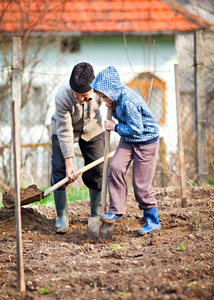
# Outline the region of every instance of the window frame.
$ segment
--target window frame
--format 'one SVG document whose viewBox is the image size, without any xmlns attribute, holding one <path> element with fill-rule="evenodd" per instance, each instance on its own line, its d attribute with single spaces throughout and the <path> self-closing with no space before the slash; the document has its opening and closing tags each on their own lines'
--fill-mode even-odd
<svg viewBox="0 0 214 300">
<path fill-rule="evenodd" d="M 162 114 L 160 118 L 157 121 L 159 125 L 163 125 L 165 123 L 166 107 L 166 101 L 165 97 L 166 85 L 161 79 L 149 72 L 144 72 L 139 74 L 138 75 L 138 76 L 127 83 L 127 86 L 132 89 L 134 88 L 138 88 L 139 90 L 139 86 L 142 94 L 143 94 L 143 97 L 147 104 L 148 104 L 148 96 L 152 81 L 153 77 L 154 79 L 153 84 L 153 88 L 156 87 L 160 88 L 162 93 L 162 98 L 161 102 L 162 108 Z M 144 79 L 142 78 L 141 80 L 141 77 L 144 77 Z"/>
</svg>

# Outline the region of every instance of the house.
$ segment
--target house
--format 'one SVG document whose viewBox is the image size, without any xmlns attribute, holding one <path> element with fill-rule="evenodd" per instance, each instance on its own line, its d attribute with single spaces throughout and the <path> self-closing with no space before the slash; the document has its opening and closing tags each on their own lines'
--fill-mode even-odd
<svg viewBox="0 0 214 300">
<path fill-rule="evenodd" d="M 49 124 L 51 115 L 54 109 L 54 95 L 61 81 L 69 76 L 74 65 L 81 61 L 86 61 L 92 64 L 96 74 L 101 70 L 109 65 L 114 65 L 120 74 L 122 82 L 143 95 L 145 99 L 150 101 L 150 107 L 160 126 L 160 135 L 164 141 L 168 161 L 177 148 L 177 130 L 174 67 L 177 62 L 175 35 L 207 29 L 209 25 L 204 21 L 186 10 L 174 0 L 80 0 L 29 0 L 9 1 L 3 0 L 0 4 L 0 29 L 1 35 L 0 66 L 1 73 L 0 84 L 2 95 L 6 95 L 4 88 L 7 83 L 11 69 L 11 36 L 22 36 L 24 70 L 23 71 L 23 97 L 27 101 L 23 102 L 22 115 L 23 130 L 22 137 L 22 146 L 36 144 L 43 145 L 49 141 L 48 131 L 44 124 Z M 2 139 L 1 143 L 2 150 L 9 143 L 9 129 L 5 130 L 9 122 L 8 105 L 5 101 L 1 100 L 0 105 L 5 110 L 4 119 L 0 128 Z M 23 159 L 29 167 L 34 164 L 28 159 L 34 155 L 38 158 L 36 153 L 27 152 Z M 40 183 L 39 172 L 36 167 L 34 173 Z M 105 114 L 105 107 L 103 106 L 103 114 Z M 114 134 L 112 140 L 117 139 Z M 5 137 L 3 132 L 7 132 Z"/>
<path fill-rule="evenodd" d="M 207 21 L 210 25 L 209 29 L 203 32 L 203 37 L 199 56 L 198 46 L 195 42 L 197 34 L 186 34 L 178 35 L 176 39 L 176 46 L 180 72 L 180 87 L 181 99 L 183 103 L 183 119 L 186 123 L 185 132 L 183 132 L 185 156 L 188 157 L 188 165 L 186 167 L 189 178 L 192 178 L 191 174 L 197 169 L 197 182 L 205 182 L 212 183 L 212 178 L 214 178 L 214 170 L 213 166 L 214 156 L 214 121 L 213 117 L 214 113 L 214 88 L 213 84 L 214 80 L 214 75 L 213 71 L 214 67 L 214 54 L 213 50 L 214 40 L 214 2 L 209 0 L 200 1 L 202 0 L 187 1 L 179 0 L 188 10 L 190 12 L 197 15 Z M 197 99 L 197 95 L 201 95 L 198 86 L 198 82 L 202 87 L 203 97 L 199 96 L 203 103 L 198 103 Z M 196 76 L 198 68 L 202 70 L 197 83 Z M 202 56 L 202 64 L 200 64 L 195 59 L 201 59 Z M 205 120 L 200 131 L 201 120 Z M 192 164 L 190 160 L 190 155 L 192 158 Z M 199 108 L 196 108 L 196 103 Z M 203 114 L 201 110 L 203 107 Z"/>
</svg>

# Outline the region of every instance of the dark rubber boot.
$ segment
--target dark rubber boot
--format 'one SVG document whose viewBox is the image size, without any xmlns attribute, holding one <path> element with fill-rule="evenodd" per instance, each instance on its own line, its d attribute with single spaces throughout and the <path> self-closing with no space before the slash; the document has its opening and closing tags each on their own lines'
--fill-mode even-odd
<svg viewBox="0 0 214 300">
<path fill-rule="evenodd" d="M 55 226 L 55 231 L 58 233 L 66 233 L 68 230 L 68 207 L 67 203 L 66 190 L 62 191 L 54 191 L 54 197 L 57 214 L 58 218 L 56 219 Z"/>
<path fill-rule="evenodd" d="M 146 222 L 146 224 L 138 231 L 139 235 L 143 235 L 148 233 L 152 231 L 152 230 L 156 230 L 161 228 L 158 218 L 157 211 L 157 206 L 153 207 L 155 208 L 149 209 L 144 209 L 144 218 Z"/>
<path fill-rule="evenodd" d="M 91 217 L 95 217 L 100 215 L 100 211 L 101 197 L 101 191 L 89 189 L 90 199 L 91 215 Z"/>
</svg>

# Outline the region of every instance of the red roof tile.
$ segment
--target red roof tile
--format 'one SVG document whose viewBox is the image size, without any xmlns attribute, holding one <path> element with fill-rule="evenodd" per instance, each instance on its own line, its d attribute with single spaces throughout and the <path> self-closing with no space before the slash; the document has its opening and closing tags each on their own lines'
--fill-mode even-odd
<svg viewBox="0 0 214 300">
<path fill-rule="evenodd" d="M 2 0 L 0 4 L 0 32 L 23 32 L 27 30 L 38 32 L 48 31 L 67 32 L 71 33 L 76 32 L 80 34 L 109 34 L 120 33 L 124 31 L 131 34 L 160 33 L 173 33 L 178 32 L 193 31 L 210 27 L 207 23 L 198 17 L 189 13 L 174 0 L 80 0 L 22 0 L 14 1 Z"/>
</svg>

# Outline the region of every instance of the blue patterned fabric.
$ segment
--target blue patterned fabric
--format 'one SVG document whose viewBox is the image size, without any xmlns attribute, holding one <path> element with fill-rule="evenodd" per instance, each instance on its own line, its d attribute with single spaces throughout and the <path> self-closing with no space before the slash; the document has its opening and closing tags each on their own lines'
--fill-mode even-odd
<svg viewBox="0 0 214 300">
<path fill-rule="evenodd" d="M 113 101 L 116 101 L 116 107 L 113 116 L 118 120 L 118 124 L 115 126 L 115 130 L 125 141 L 138 143 L 148 141 L 153 139 L 159 135 L 159 128 L 157 122 L 151 113 L 149 108 L 143 98 L 138 94 L 131 89 L 125 86 L 121 83 L 119 75 L 117 71 L 114 66 L 110 66 L 100 72 L 92 82 L 91 87 L 95 90 L 105 95 Z"/>
</svg>

